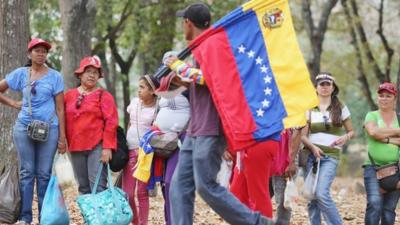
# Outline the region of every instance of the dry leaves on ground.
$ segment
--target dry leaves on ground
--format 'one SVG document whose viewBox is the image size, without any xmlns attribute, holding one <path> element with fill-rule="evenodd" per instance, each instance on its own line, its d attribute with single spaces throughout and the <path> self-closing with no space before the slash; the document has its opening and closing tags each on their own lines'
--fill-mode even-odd
<svg viewBox="0 0 400 225">
<path fill-rule="evenodd" d="M 366 203 L 364 191 L 362 185 L 362 179 L 346 178 L 336 178 L 331 191 L 333 197 L 339 210 L 344 223 L 350 225 L 364 224 L 364 216 Z M 198 197 L 196 200 L 194 219 L 194 225 L 224 225 L 228 224 L 225 222 Z M 71 220 L 71 224 L 79 225 L 84 224 L 78 208 L 75 202 L 75 199 L 78 193 L 75 186 L 66 186 L 63 191 L 66 203 L 68 204 Z M 160 192 L 157 197 L 151 198 L 149 222 L 150 225 L 164 225 L 164 211 L 163 206 L 164 202 Z M 308 224 L 308 220 L 306 208 L 306 201 L 300 197 L 297 204 L 293 207 L 293 212 L 291 224 L 298 225 Z M 400 209 L 397 209 L 397 216 L 396 221 L 400 222 Z M 34 207 L 35 213 L 37 210 L 36 199 L 35 200 Z M 37 217 L 35 214 L 35 224 L 37 224 Z"/>
</svg>

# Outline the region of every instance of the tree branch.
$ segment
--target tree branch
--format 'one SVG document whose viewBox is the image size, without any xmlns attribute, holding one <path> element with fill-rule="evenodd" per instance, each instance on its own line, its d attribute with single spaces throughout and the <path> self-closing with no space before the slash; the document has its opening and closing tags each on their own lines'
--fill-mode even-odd
<svg viewBox="0 0 400 225">
<path fill-rule="evenodd" d="M 378 65 L 372 53 L 365 31 L 361 22 L 361 19 L 358 12 L 358 8 L 357 4 L 355 0 L 350 0 L 350 3 L 354 17 L 355 17 L 354 24 L 358 33 L 360 37 L 361 44 L 366 55 L 368 61 L 371 65 L 376 77 L 381 83 L 385 81 L 386 81 L 385 75 L 383 74 Z M 391 80 L 386 80 L 389 81 Z"/>
<path fill-rule="evenodd" d="M 381 0 L 380 2 L 380 6 L 378 11 L 379 13 L 379 18 L 378 29 L 376 32 L 379 36 L 381 40 L 387 54 L 387 60 L 385 68 L 385 74 L 386 80 L 390 81 L 390 75 L 392 59 L 394 52 L 394 50 L 390 47 L 388 42 L 384 34 L 383 27 L 383 16 L 384 0 Z"/>
<path fill-rule="evenodd" d="M 365 73 L 362 59 L 362 55 L 359 47 L 357 43 L 357 37 L 355 29 L 353 25 L 354 22 L 349 11 L 348 5 L 347 4 L 347 0 L 341 0 L 341 3 L 344 9 L 345 15 L 348 22 L 349 30 L 350 30 L 351 42 L 355 50 L 357 62 L 358 77 L 357 78 L 361 84 L 363 86 L 362 91 L 367 99 L 367 101 L 371 109 L 375 110 L 377 107 L 372 97 L 372 94 L 370 90 L 370 86 Z"/>
<path fill-rule="evenodd" d="M 315 26 L 314 26 L 312 14 L 310 0 L 302 0 L 302 14 L 304 21 L 304 27 L 307 33 L 311 40 L 313 37 L 313 35 Z"/>
<path fill-rule="evenodd" d="M 314 35 L 322 35 L 322 36 L 318 38 L 321 38 L 323 42 L 323 40 L 326 32 L 329 19 L 331 13 L 333 8 L 337 4 L 338 0 L 329 0 L 324 6 L 321 15 L 321 20 L 319 21 L 317 29 L 315 33 L 317 33 Z"/>
<path fill-rule="evenodd" d="M 125 70 L 126 70 L 126 63 L 123 59 L 118 50 L 118 48 L 115 41 L 114 37 L 110 37 L 109 40 L 109 45 L 113 56 L 117 63 L 120 67 L 122 73 L 125 74 L 125 73 L 127 74 Z"/>
<path fill-rule="evenodd" d="M 116 25 L 112 27 L 109 25 L 107 30 L 108 30 L 107 34 L 103 37 L 103 40 L 106 40 L 112 37 L 112 36 L 116 36 L 117 33 L 122 29 L 125 24 L 125 22 L 129 17 L 132 13 L 132 9 L 131 0 L 128 0 L 125 6 L 124 7 L 120 17 L 120 19 Z"/>
</svg>

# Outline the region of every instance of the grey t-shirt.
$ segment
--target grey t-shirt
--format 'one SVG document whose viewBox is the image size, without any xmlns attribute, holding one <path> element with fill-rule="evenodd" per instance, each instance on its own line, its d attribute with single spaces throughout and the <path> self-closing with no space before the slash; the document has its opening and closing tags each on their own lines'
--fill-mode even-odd
<svg viewBox="0 0 400 225">
<path fill-rule="evenodd" d="M 189 89 L 190 103 L 191 116 L 190 121 L 187 132 L 188 135 L 193 137 L 198 136 L 203 136 L 220 135 L 220 119 L 211 96 L 211 93 L 206 85 L 197 85 L 192 82 Z"/>
</svg>

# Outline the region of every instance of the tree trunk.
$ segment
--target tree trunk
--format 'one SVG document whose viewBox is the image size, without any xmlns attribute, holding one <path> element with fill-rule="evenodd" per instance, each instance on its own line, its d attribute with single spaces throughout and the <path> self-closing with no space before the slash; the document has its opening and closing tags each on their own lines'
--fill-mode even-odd
<svg viewBox="0 0 400 225">
<path fill-rule="evenodd" d="M 321 10 L 320 20 L 316 24 L 314 21 L 311 9 L 311 0 L 302 0 L 302 16 L 304 20 L 305 29 L 309 38 L 312 51 L 312 58 L 307 63 L 312 78 L 314 79 L 315 77 L 320 71 L 321 56 L 323 51 L 323 43 L 328 24 L 330 15 L 332 10 L 337 3 L 338 0 L 329 0 L 324 3 Z"/>
<path fill-rule="evenodd" d="M 0 79 L 4 79 L 5 75 L 18 67 L 23 66 L 27 60 L 27 46 L 29 39 L 29 15 L 28 13 L 29 1 L 23 0 L 16 0 L 12 1 L 0 1 Z M 15 152 L 12 136 L 12 129 L 17 117 L 18 111 L 0 104 L 0 119 L 1 123 L 0 130 L 0 160 L 5 160 L 0 163 L 0 167 L 5 162 L 9 160 L 14 163 L 16 159 L 8 156 L 15 156 L 15 154 L 9 154 L 10 150 Z M 8 91 L 6 94 L 12 98 L 17 99 L 21 98 L 19 93 Z"/>
<path fill-rule="evenodd" d="M 74 71 L 79 65 L 80 61 L 82 58 L 91 54 L 91 42 L 93 22 L 96 11 L 96 0 L 59 0 L 61 15 L 61 22 L 64 40 L 63 42 L 62 65 L 62 72 L 66 86 L 66 88 L 72 88 L 77 86 L 78 82 L 74 75 Z"/>
<path fill-rule="evenodd" d="M 351 42 L 355 50 L 356 57 L 357 63 L 356 67 L 358 73 L 357 78 L 361 84 L 362 85 L 362 89 L 361 89 L 363 93 L 366 98 L 371 110 L 375 110 L 378 108 L 372 96 L 370 85 L 368 81 L 366 73 L 364 69 L 364 65 L 361 50 L 358 44 L 356 30 L 355 30 L 353 18 L 351 16 L 349 8 L 347 2 L 347 0 L 341 0 L 341 3 L 345 13 L 345 17 L 349 27 Z"/>
</svg>

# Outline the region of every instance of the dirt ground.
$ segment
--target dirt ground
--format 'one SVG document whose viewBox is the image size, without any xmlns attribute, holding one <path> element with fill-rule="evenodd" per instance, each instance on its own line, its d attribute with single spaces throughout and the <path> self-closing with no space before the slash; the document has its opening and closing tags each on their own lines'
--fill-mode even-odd
<svg viewBox="0 0 400 225">
<path fill-rule="evenodd" d="M 362 184 L 362 179 L 346 178 L 339 178 L 341 177 L 335 179 L 331 192 L 340 212 L 344 224 L 364 224 L 364 215 L 366 203 L 364 191 Z M 196 200 L 194 219 L 196 225 L 225 225 L 228 223 L 225 222 L 217 215 L 198 197 Z M 71 220 L 71 224 L 79 225 L 84 224 L 78 208 L 75 202 L 75 199 L 77 195 L 76 187 L 71 185 L 64 188 L 63 193 L 69 209 Z M 164 225 L 163 200 L 160 192 L 157 197 L 151 198 L 149 222 L 150 225 Z M 299 225 L 308 224 L 308 220 L 306 208 L 306 202 L 303 198 L 299 197 L 297 204 L 293 206 L 293 214 L 291 224 Z M 400 208 L 398 208 L 397 213 L 398 215 L 396 219 L 397 223 L 400 224 Z M 38 224 L 35 214 L 35 224 Z M 36 203 L 33 208 L 37 208 Z"/>
</svg>

